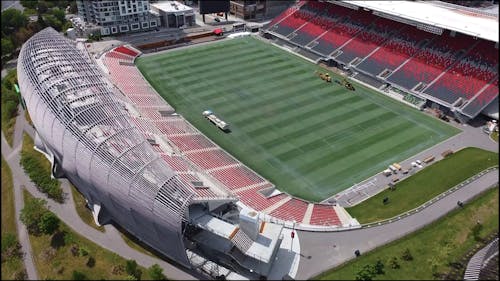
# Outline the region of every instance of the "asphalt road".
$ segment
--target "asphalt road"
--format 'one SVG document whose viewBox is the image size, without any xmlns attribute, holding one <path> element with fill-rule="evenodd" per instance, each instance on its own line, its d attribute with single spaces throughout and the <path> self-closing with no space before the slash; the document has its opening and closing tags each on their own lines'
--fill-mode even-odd
<svg viewBox="0 0 500 281">
<path fill-rule="evenodd" d="M 1 11 L 3 11 L 9 8 L 14 8 L 19 10 L 22 11 L 24 10 L 24 8 L 20 3 L 20 1 L 4 1 L 2 0 L 1 3 Z"/>
<path fill-rule="evenodd" d="M 466 202 L 480 193 L 486 190 L 498 181 L 499 174 L 498 169 L 489 173 L 445 197 L 419 212 L 394 222 L 380 226 L 347 231 L 331 232 L 327 233 L 298 231 L 301 243 L 301 258 L 298 273 L 295 279 L 309 279 L 324 271 L 341 264 L 351 259 L 355 258 L 354 251 L 358 249 L 362 254 L 402 237 L 407 234 L 411 233 L 440 218 L 449 212 L 457 208 L 457 201 Z M 335 243 L 336 247 L 332 247 Z"/>
</svg>

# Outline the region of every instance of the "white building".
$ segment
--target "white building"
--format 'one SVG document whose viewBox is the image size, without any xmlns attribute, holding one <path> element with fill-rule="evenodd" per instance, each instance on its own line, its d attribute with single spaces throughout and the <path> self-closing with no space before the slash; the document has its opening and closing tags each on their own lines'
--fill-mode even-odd
<svg viewBox="0 0 500 281">
<path fill-rule="evenodd" d="M 161 24 L 161 26 L 169 28 L 175 28 L 193 26 L 195 23 L 195 16 L 193 8 L 180 3 L 176 1 L 162 1 L 160 2 L 151 4 L 151 11 L 154 15 L 159 17 Z"/>
<path fill-rule="evenodd" d="M 100 0 L 77 0 L 78 15 L 84 21 L 86 25 L 93 26 L 97 26 L 102 35 L 107 35 L 127 32 L 132 31 L 141 31 L 156 28 L 159 26 L 159 19 L 149 12 L 150 5 L 149 1 L 131 0 L 114 1 Z"/>
</svg>

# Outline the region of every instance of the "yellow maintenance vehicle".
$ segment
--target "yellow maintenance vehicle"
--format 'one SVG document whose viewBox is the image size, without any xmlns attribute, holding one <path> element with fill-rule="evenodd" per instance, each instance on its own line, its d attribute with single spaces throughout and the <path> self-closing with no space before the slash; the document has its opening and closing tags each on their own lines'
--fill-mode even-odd
<svg viewBox="0 0 500 281">
<path fill-rule="evenodd" d="M 343 77 L 342 83 L 345 87 L 346 88 L 349 90 L 354 91 L 355 89 L 351 83 L 346 80 L 348 79 L 344 78 Z"/>
<path fill-rule="evenodd" d="M 343 78 L 342 81 L 336 80 L 334 81 L 338 84 L 345 87 L 346 88 L 351 91 L 354 91 L 355 89 L 351 83 L 345 78 Z"/>
<path fill-rule="evenodd" d="M 324 73 L 317 71 L 315 71 L 316 76 L 317 75 L 323 80 L 327 82 L 331 82 L 331 78 L 329 74 L 328 73 Z"/>
</svg>

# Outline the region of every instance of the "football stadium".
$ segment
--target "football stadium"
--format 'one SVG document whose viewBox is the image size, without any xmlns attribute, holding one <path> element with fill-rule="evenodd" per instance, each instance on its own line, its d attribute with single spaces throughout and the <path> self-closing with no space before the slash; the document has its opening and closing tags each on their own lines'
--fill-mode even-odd
<svg viewBox="0 0 500 281">
<path fill-rule="evenodd" d="M 197 270 L 213 278 L 240 279 L 277 279 L 310 278 L 347 260 L 333 257 L 320 263 L 302 255 L 302 238 L 311 233 L 342 232 L 346 235 L 372 231 L 381 224 L 362 225 L 346 208 L 357 204 L 411 176 L 425 165 L 430 165 L 465 147 L 465 127 L 469 124 L 498 118 L 498 35 L 490 26 L 495 16 L 444 3 L 439 5 L 417 1 L 301 1 L 294 3 L 256 33 L 245 32 L 215 37 L 202 43 L 185 42 L 161 50 L 126 44 L 114 45 L 97 54 L 89 52 L 89 43 L 69 40 L 51 28 L 43 29 L 25 43 L 20 52 L 17 69 L 20 90 L 36 131 L 35 147 L 51 161 L 53 177 L 67 177 L 85 197 L 98 225 L 115 222 L 145 244 L 182 267 Z M 336 248 L 343 255 L 364 249 L 372 249 L 378 244 L 360 240 L 367 245 L 352 249 Z M 454 27 L 448 23 L 453 20 L 471 22 L 467 27 Z M 434 21 L 412 12 L 424 8 Z"/>
<path fill-rule="evenodd" d="M 184 117 L 228 152 L 269 180 L 280 189 L 301 198 L 314 201 L 321 201 L 379 172 L 392 163 L 401 161 L 453 135 L 458 130 L 422 114 L 418 110 L 404 106 L 366 87 L 356 85 L 356 91 L 351 91 L 336 83 L 325 83 L 316 73 L 324 71 L 314 64 L 258 39 L 246 37 L 142 58 L 137 59 L 137 65 L 154 88 Z M 200 113 L 208 108 L 231 124 L 231 133 L 213 129 Z M 328 73 L 335 81 L 343 80 L 340 76 Z"/>
</svg>

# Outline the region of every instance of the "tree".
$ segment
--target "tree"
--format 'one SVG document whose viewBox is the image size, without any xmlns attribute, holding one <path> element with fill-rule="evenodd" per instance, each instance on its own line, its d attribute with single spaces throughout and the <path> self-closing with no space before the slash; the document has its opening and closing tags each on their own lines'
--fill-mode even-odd
<svg viewBox="0 0 500 281">
<path fill-rule="evenodd" d="M 15 49 L 11 39 L 7 37 L 8 38 L 2 38 L 1 41 L 1 56 L 3 57 L 11 54 Z"/>
<path fill-rule="evenodd" d="M 40 14 L 38 14 L 37 21 L 37 22 L 42 30 L 43 29 L 46 27 L 47 27 L 47 25 L 45 21 L 43 16 Z"/>
<path fill-rule="evenodd" d="M 58 20 L 55 16 L 51 15 L 47 15 L 46 17 L 45 15 L 45 22 L 46 22 L 48 26 L 53 27 L 55 30 L 60 31 L 62 30 L 62 22 Z"/>
<path fill-rule="evenodd" d="M 20 2 L 23 7 L 31 9 L 36 9 L 37 3 L 37 1 L 35 0 L 21 0 Z"/>
<path fill-rule="evenodd" d="M 58 229 L 60 221 L 58 217 L 54 214 L 51 212 L 47 212 L 42 215 L 38 224 L 38 227 L 42 233 L 47 234 L 51 234 L 57 229 Z"/>
<path fill-rule="evenodd" d="M 20 29 L 13 34 L 13 42 L 15 45 L 16 46 L 20 46 L 30 38 L 34 33 L 35 32 L 24 27 L 21 27 Z"/>
<path fill-rule="evenodd" d="M 57 8 L 56 8 L 52 10 L 52 15 L 54 15 L 54 17 L 62 23 L 63 23 L 67 20 L 65 18 L 65 14 L 64 10 Z"/>
<path fill-rule="evenodd" d="M 76 14 L 78 11 L 76 1 L 72 1 L 70 5 L 69 13 L 74 14 Z"/>
<path fill-rule="evenodd" d="M 13 33 L 21 27 L 25 26 L 27 22 L 27 17 L 23 13 L 16 9 L 8 9 L 4 11 L 3 11 L 1 15 L 1 31 L 4 33 L 1 35 L 7 35 L 7 36 Z"/>
<path fill-rule="evenodd" d="M 84 273 L 74 270 L 73 269 L 72 276 L 72 280 L 86 280 L 86 277 Z"/>
<path fill-rule="evenodd" d="M 39 14 L 45 14 L 48 10 L 48 3 L 44 1 L 38 1 L 37 10 Z"/>
<path fill-rule="evenodd" d="M 148 268 L 148 272 L 152 280 L 166 280 L 166 276 L 163 273 L 163 269 L 157 264 L 155 264 Z"/>
<path fill-rule="evenodd" d="M 47 202 L 43 199 L 37 198 L 33 198 L 27 200 L 23 209 L 21 210 L 20 219 L 26 226 L 29 232 L 33 234 L 39 234 L 39 223 L 42 216 L 47 212 L 46 206 Z"/>
</svg>

